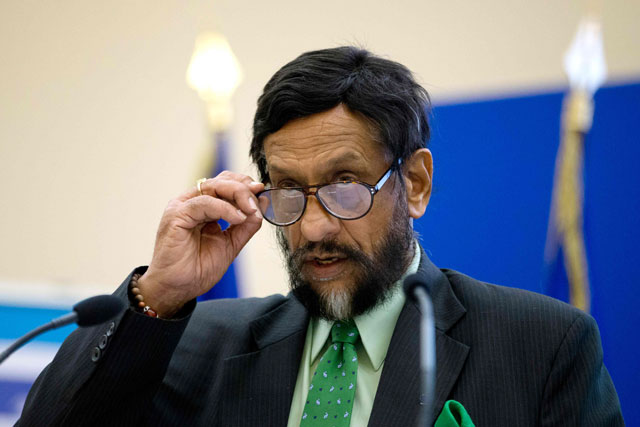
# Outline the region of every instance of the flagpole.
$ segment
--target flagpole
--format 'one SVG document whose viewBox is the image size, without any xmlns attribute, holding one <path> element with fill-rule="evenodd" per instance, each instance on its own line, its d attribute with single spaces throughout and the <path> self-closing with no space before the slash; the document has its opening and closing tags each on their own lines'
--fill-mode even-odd
<svg viewBox="0 0 640 427">
<path fill-rule="evenodd" d="M 556 159 L 555 171 L 551 210 L 545 250 L 545 262 L 549 265 L 556 259 L 561 248 L 569 285 L 569 303 L 589 313 L 590 308 L 590 288 L 587 256 L 583 231 L 583 204 L 584 190 L 583 186 L 584 148 L 585 138 L 591 128 L 594 108 L 593 95 L 605 80 L 606 74 L 602 38 L 601 23 L 592 15 L 581 21 L 573 41 L 564 59 L 565 70 L 569 79 L 570 89 L 563 102 L 561 133 L 561 140 Z"/>
</svg>

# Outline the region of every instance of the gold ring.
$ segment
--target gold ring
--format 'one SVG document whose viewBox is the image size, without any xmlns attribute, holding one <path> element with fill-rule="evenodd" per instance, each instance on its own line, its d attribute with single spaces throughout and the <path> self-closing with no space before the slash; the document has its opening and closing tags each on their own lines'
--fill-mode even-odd
<svg viewBox="0 0 640 427">
<path fill-rule="evenodd" d="M 200 194 L 200 195 L 204 195 L 202 190 L 201 185 L 203 183 L 208 179 L 206 178 L 201 178 L 197 180 L 197 189 Z"/>
</svg>

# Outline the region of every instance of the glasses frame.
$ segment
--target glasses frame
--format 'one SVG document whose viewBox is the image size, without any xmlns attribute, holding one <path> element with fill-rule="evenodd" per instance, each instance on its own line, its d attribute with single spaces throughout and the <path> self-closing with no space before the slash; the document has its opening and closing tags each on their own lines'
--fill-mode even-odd
<svg viewBox="0 0 640 427">
<path fill-rule="evenodd" d="M 388 180 L 396 168 L 393 166 L 399 167 L 402 163 L 401 159 L 398 159 L 397 163 L 393 163 L 378 180 L 374 186 L 358 180 L 349 180 L 337 181 L 328 183 L 295 187 L 281 187 L 269 188 L 260 192 L 255 196 L 258 198 L 263 194 L 271 191 L 284 189 L 289 190 L 297 190 L 303 193 L 305 197 L 303 206 L 300 214 L 296 219 L 284 224 L 279 224 L 270 220 L 263 214 L 264 219 L 273 225 L 283 227 L 291 225 L 299 221 L 303 216 L 306 211 L 308 196 L 314 196 L 326 212 L 335 217 L 342 220 L 356 220 L 361 218 L 368 214 L 373 205 L 374 197 L 381 189 Z M 325 186 L 339 184 L 345 184 L 343 183 L 358 184 L 365 186 L 369 191 L 371 199 L 368 209 L 363 214 L 353 218 L 349 218 L 343 217 L 332 212 L 329 209 L 318 195 L 318 190 Z M 309 190 L 316 189 L 313 191 Z"/>
</svg>

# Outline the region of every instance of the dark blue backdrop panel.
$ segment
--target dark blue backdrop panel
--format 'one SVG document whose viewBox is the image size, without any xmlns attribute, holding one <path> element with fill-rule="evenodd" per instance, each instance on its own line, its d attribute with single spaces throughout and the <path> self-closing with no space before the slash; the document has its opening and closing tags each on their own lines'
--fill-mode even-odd
<svg viewBox="0 0 640 427">
<path fill-rule="evenodd" d="M 600 325 L 605 352 L 605 361 L 610 370 L 620 394 L 628 426 L 640 425 L 640 406 L 638 402 L 640 389 L 640 269 L 640 84 L 605 89 L 596 94 L 596 109 L 593 127 L 585 147 L 585 207 L 584 230 L 592 284 L 592 313 Z"/>
<path fill-rule="evenodd" d="M 555 159 L 560 137 L 560 118 L 564 93 L 555 93 L 434 107 L 432 120 L 433 136 L 430 147 L 434 155 L 434 187 L 431 202 L 424 217 L 415 224 L 423 245 L 436 265 L 456 269 L 486 281 L 542 292 L 546 291 L 543 256 L 552 190 Z M 598 322 L 602 335 L 605 361 L 618 390 L 627 422 L 631 425 L 640 419 L 640 407 L 635 403 L 640 391 L 640 364 L 637 359 L 640 354 L 640 313 L 638 309 L 640 277 L 640 184 L 640 83 L 603 88 L 595 96 L 596 107 L 593 127 L 585 142 L 585 186 L 584 229 L 592 296 L 592 313 Z"/>
</svg>

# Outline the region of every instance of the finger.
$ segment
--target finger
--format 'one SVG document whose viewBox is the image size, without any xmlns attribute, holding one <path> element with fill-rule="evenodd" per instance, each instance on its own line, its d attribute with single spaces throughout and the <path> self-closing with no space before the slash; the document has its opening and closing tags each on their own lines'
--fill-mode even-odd
<svg viewBox="0 0 640 427">
<path fill-rule="evenodd" d="M 200 184 L 200 189 L 198 189 L 198 186 L 196 182 L 196 184 L 177 196 L 176 199 L 183 202 L 194 197 L 201 195 L 201 191 L 203 187 L 203 186 L 206 181 L 205 181 Z M 207 180 L 208 180 L 212 178 L 207 178 Z"/>
<path fill-rule="evenodd" d="M 248 185 L 252 182 L 255 181 L 250 176 L 230 171 L 226 170 L 219 174 L 214 178 L 220 178 L 233 180 L 244 183 L 244 184 Z"/>
<path fill-rule="evenodd" d="M 256 193 L 264 189 L 264 184 L 260 182 L 256 181 L 250 176 L 229 171 L 223 171 L 214 178 L 211 179 L 211 182 L 215 182 L 217 180 L 229 180 L 241 182 L 249 187 L 252 192 Z"/>
<path fill-rule="evenodd" d="M 265 188 L 265 184 L 258 182 L 252 181 L 249 185 L 249 187 L 254 194 L 256 194 L 264 190 Z"/>
<path fill-rule="evenodd" d="M 236 173 L 228 171 L 224 171 L 224 172 L 217 176 L 225 179 L 229 179 L 241 182 L 247 185 L 254 194 L 264 190 L 265 186 L 263 183 L 256 181 L 251 177 L 246 175 Z"/>
<path fill-rule="evenodd" d="M 245 214 L 250 215 L 256 213 L 257 209 L 257 199 L 247 184 L 234 180 L 218 177 L 206 182 L 202 192 L 215 198 L 221 198 L 235 205 L 242 210 Z"/>
<path fill-rule="evenodd" d="M 239 173 L 230 172 L 227 174 L 220 174 L 220 177 L 224 177 L 230 179 L 241 182 L 247 185 L 251 191 L 255 194 L 260 192 L 260 191 L 264 190 L 264 185 L 262 182 L 256 181 L 252 178 L 250 176 L 238 174 Z"/>
<path fill-rule="evenodd" d="M 256 181 L 249 176 L 228 171 L 224 171 L 213 178 L 209 178 L 205 181 L 201 183 L 200 188 L 203 194 L 206 194 L 204 190 L 212 181 L 219 177 L 224 179 L 228 179 L 233 180 L 244 183 L 248 186 L 251 186 L 251 183 Z M 199 192 L 197 185 L 195 185 L 179 195 L 178 198 L 184 201 L 202 194 Z M 257 184 L 263 184 L 255 182 Z"/>
<path fill-rule="evenodd" d="M 237 173 L 229 171 L 224 171 L 215 178 L 229 179 L 241 182 L 247 185 L 254 194 L 264 190 L 265 186 L 264 183 L 256 181 L 251 177 L 247 175 Z"/>
<path fill-rule="evenodd" d="M 207 196 L 197 196 L 186 201 L 177 209 L 175 215 L 183 221 L 182 227 L 191 229 L 208 222 L 214 222 L 222 219 L 226 221 L 230 224 L 240 224 L 248 218 L 245 214 L 232 204 L 224 200 Z"/>
</svg>

